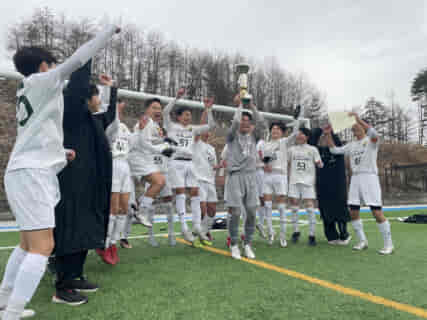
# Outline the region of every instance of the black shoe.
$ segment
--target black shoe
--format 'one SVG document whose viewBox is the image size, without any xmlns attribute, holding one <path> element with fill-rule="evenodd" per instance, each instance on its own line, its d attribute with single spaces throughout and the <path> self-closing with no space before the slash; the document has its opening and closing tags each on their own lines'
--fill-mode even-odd
<svg viewBox="0 0 427 320">
<path fill-rule="evenodd" d="M 72 289 L 78 292 L 96 292 L 99 288 L 96 284 L 89 282 L 84 276 L 77 278 L 78 279 L 64 281 L 64 286 L 67 288 Z"/>
<path fill-rule="evenodd" d="M 311 246 L 315 246 L 317 245 L 316 241 L 315 236 L 309 236 L 309 239 L 308 244 Z"/>
<path fill-rule="evenodd" d="M 84 304 L 88 302 L 88 298 L 87 297 L 80 294 L 76 291 L 72 289 L 57 289 L 55 294 L 52 298 L 52 302 L 56 303 L 65 304 L 72 306 L 78 306 Z"/>
<path fill-rule="evenodd" d="M 299 239 L 300 235 L 300 232 L 294 232 L 292 235 L 291 240 L 293 243 L 297 243 Z"/>
</svg>

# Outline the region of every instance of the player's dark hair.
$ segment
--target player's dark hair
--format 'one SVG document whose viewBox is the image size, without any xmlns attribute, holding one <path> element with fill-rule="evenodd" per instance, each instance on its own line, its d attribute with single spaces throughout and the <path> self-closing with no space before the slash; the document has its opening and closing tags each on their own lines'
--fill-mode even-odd
<svg viewBox="0 0 427 320">
<path fill-rule="evenodd" d="M 281 133 L 285 133 L 287 129 L 286 125 L 280 122 L 272 122 L 270 125 L 269 129 L 270 133 L 272 129 L 275 125 L 276 126 L 283 132 Z"/>
<path fill-rule="evenodd" d="M 307 138 L 308 139 L 309 139 L 311 134 L 309 129 L 304 127 L 300 128 L 299 131 L 303 133 Z"/>
<path fill-rule="evenodd" d="M 52 53 L 45 49 L 40 47 L 31 46 L 31 47 L 26 46 L 17 50 L 13 57 L 14 64 L 17 71 L 27 77 L 31 75 L 39 72 L 40 65 L 45 62 L 49 65 L 53 63 L 57 63 L 56 58 L 52 54 Z"/>
<path fill-rule="evenodd" d="M 245 116 L 248 117 L 251 122 L 253 118 L 251 113 L 247 112 L 248 111 L 243 111 L 242 114 L 242 119 L 244 115 Z"/>
<path fill-rule="evenodd" d="M 116 104 L 119 104 L 125 101 L 121 98 L 118 98 L 116 102 L 118 103 Z"/>
<path fill-rule="evenodd" d="M 99 95 L 100 92 L 99 91 L 98 87 L 94 84 L 90 84 L 88 89 L 86 98 L 87 100 L 91 100 L 93 96 L 95 96 Z"/>
<path fill-rule="evenodd" d="M 145 103 L 144 108 L 145 106 L 145 110 L 149 108 L 151 105 L 152 104 L 156 102 L 160 104 L 161 104 L 161 103 L 160 99 L 156 98 L 151 98 L 153 99 L 148 99 Z"/>
<path fill-rule="evenodd" d="M 187 107 L 188 106 L 185 106 L 178 108 L 176 112 L 176 115 L 177 117 L 182 115 L 183 113 L 187 111 L 192 112 L 191 108 Z"/>
</svg>

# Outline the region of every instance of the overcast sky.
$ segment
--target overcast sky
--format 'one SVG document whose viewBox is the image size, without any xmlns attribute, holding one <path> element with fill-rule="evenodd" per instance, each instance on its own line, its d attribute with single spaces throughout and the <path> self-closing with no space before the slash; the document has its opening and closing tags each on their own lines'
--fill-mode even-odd
<svg viewBox="0 0 427 320">
<path fill-rule="evenodd" d="M 164 32 L 168 39 L 175 39 L 179 43 L 199 48 L 216 48 L 232 53 L 238 51 L 260 60 L 268 56 L 276 56 L 283 67 L 293 72 L 305 72 L 309 77 L 326 96 L 329 108 L 337 110 L 363 104 L 369 97 L 374 96 L 388 103 L 393 90 L 396 102 L 415 108 L 410 99 L 410 84 L 415 74 L 427 65 L 427 11 L 423 0 L 400 1 L 394 0 L 301 0 L 297 1 L 275 0 L 262 1 L 228 0 L 186 0 L 182 1 L 162 0 L 93 1 L 81 0 L 14 0 L 2 2 L 0 14 L 0 66 L 10 67 L 10 62 L 5 59 L 5 34 L 8 26 L 31 14 L 36 7 L 47 6 L 55 11 L 76 17 L 87 16 L 100 18 L 105 15 L 112 17 L 125 16 L 132 22 Z"/>
</svg>

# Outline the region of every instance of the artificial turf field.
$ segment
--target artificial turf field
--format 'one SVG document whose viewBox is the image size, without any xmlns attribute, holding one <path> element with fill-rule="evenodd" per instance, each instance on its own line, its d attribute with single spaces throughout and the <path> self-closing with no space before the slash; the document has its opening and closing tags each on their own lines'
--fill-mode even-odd
<svg viewBox="0 0 427 320">
<path fill-rule="evenodd" d="M 29 307 L 35 309 L 37 315 L 32 319 L 110 319 L 199 319 L 347 319 L 419 319 L 427 316 L 427 225 L 405 224 L 392 219 L 392 233 L 396 251 L 390 256 L 379 256 L 375 250 L 382 248 L 382 239 L 377 227 L 369 214 L 362 215 L 370 248 L 362 252 L 352 252 L 351 247 L 355 242 L 354 236 L 349 247 L 333 247 L 326 243 L 321 224 L 317 226 L 317 247 L 307 246 L 308 226 L 301 226 L 302 236 L 298 244 L 289 244 L 288 248 L 280 248 L 278 241 L 271 247 L 256 234 L 253 245 L 259 265 L 234 260 L 221 254 L 191 247 L 181 243 L 169 248 L 166 238 L 159 237 L 160 248 L 151 248 L 146 238 L 130 239 L 134 249 L 119 249 L 121 261 L 117 266 L 105 265 L 93 251 L 89 255 L 85 270 L 89 279 L 99 284 L 101 288 L 95 293 L 89 295 L 89 303 L 79 307 L 51 304 L 54 276 L 47 273 Z M 0 233 L 0 247 L 17 245 L 18 233 L 14 232 Z M 214 232 L 214 247 L 226 251 L 226 231 Z M 305 276 L 327 281 L 326 286 L 335 284 L 341 286 L 338 291 L 298 278 Z M 0 249 L 0 273 L 2 274 L 11 249 Z M 390 218 L 412 215 L 418 211 L 396 211 L 385 213 Z M 133 226 L 133 236 L 146 235 L 146 229 L 141 226 Z M 166 225 L 159 223 L 154 226 L 159 233 L 164 233 Z M 279 272 L 281 268 L 299 273 L 291 276 Z M 348 289 L 358 290 L 353 296 Z M 400 303 L 394 309 L 392 301 Z M 387 305 L 373 303 L 371 299 Z M 292 231 L 288 225 L 288 236 Z M 358 295 L 359 290 L 365 299 Z"/>
</svg>

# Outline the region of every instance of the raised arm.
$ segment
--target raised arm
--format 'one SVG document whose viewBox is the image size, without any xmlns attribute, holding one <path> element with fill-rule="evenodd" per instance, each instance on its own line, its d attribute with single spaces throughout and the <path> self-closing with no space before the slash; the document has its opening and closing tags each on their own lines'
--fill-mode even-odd
<svg viewBox="0 0 427 320">
<path fill-rule="evenodd" d="M 242 105 L 241 105 L 236 109 L 232 122 L 232 124 L 228 132 L 227 137 L 227 141 L 229 142 L 233 140 L 236 136 L 239 129 L 242 116 Z"/>
<path fill-rule="evenodd" d="M 370 125 L 360 118 L 357 114 L 358 113 L 350 112 L 349 115 L 354 117 L 357 123 L 363 127 L 367 133 L 368 137 L 369 136 L 372 143 L 377 143 L 378 141 L 378 135 L 375 129 Z"/>
<path fill-rule="evenodd" d="M 193 126 L 194 130 L 194 135 L 199 135 L 205 132 L 212 130 L 216 125 L 213 115 L 212 108 L 214 100 L 213 98 L 208 98 L 204 100 L 205 109 L 204 114 L 207 114 L 207 121 L 208 123 L 203 125 L 197 126 Z"/>
<path fill-rule="evenodd" d="M 180 88 L 178 91 L 176 96 L 175 99 L 168 103 L 165 108 L 164 108 L 162 113 L 163 119 L 163 127 L 168 131 L 169 131 L 172 124 L 172 120 L 171 119 L 170 114 L 176 103 L 178 99 L 180 99 L 185 93 L 185 88 Z"/>
<path fill-rule="evenodd" d="M 100 50 L 105 47 L 108 42 L 113 35 L 120 32 L 120 28 L 111 24 L 110 26 L 98 33 L 96 37 L 79 48 L 74 54 L 55 69 L 55 72 L 59 73 L 61 79 L 64 80 L 68 78 L 74 71 L 78 69 L 84 65 Z"/>
<path fill-rule="evenodd" d="M 255 122 L 255 126 L 254 133 L 257 140 L 264 138 L 265 135 L 268 130 L 266 122 L 264 118 L 261 114 L 257 109 L 255 105 L 251 102 L 249 106 L 252 111 Z"/>
</svg>

